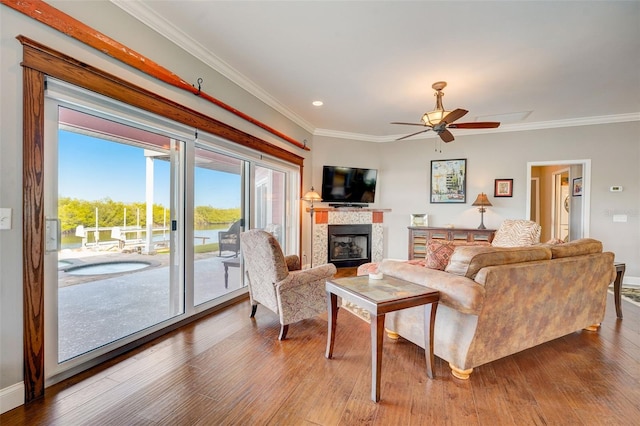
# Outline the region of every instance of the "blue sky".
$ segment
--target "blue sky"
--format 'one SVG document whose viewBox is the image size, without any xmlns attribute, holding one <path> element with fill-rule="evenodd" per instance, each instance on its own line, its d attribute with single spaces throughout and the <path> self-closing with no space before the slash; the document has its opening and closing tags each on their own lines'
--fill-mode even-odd
<svg viewBox="0 0 640 426">
<path fill-rule="evenodd" d="M 125 203 L 145 201 L 145 173 L 146 163 L 143 149 L 133 146 L 104 140 L 66 131 L 59 130 L 58 163 L 58 179 L 59 197 L 68 197 L 92 201 L 107 198 Z M 196 173 L 196 206 L 205 205 L 221 208 L 232 208 L 240 206 L 240 176 L 232 174 L 197 168 Z M 154 165 L 154 203 L 169 207 L 169 162 L 155 160 Z"/>
</svg>

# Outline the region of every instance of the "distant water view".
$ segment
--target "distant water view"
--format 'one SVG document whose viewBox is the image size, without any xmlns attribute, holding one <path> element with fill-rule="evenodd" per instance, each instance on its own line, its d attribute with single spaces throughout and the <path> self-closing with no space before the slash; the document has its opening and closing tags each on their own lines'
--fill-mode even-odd
<svg viewBox="0 0 640 426">
<path fill-rule="evenodd" d="M 218 243 L 218 232 L 228 230 L 232 224 L 220 224 L 218 225 L 211 225 L 198 229 L 194 229 L 194 244 L 198 245 Z M 78 237 L 73 234 L 63 234 L 61 240 L 61 249 L 77 249 L 82 247 L 82 238 Z M 169 239 L 170 230 L 155 230 L 153 233 L 152 241 L 157 242 L 161 242 Z M 112 241 L 116 244 L 118 240 L 111 237 L 111 231 L 99 231 L 99 242 L 104 243 Z M 94 232 L 87 232 L 87 244 L 91 244 L 95 243 Z M 134 239 L 135 233 L 128 233 L 128 239 Z M 145 238 L 146 231 L 140 231 L 141 239 Z"/>
</svg>

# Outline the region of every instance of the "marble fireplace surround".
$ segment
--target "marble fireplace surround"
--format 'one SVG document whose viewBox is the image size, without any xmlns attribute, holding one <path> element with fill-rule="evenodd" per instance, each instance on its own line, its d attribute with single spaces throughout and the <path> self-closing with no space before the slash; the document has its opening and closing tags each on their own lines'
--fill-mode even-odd
<svg viewBox="0 0 640 426">
<path fill-rule="evenodd" d="M 371 262 L 381 262 L 383 258 L 384 241 L 383 236 L 383 213 L 392 211 L 388 209 L 351 208 L 314 208 L 313 249 L 313 265 L 320 265 L 328 262 L 328 225 L 371 224 Z"/>
</svg>

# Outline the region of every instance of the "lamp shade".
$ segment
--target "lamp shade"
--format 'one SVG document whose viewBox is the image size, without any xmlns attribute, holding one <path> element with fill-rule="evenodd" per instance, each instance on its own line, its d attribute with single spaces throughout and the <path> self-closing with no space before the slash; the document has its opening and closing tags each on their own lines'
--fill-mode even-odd
<svg viewBox="0 0 640 426">
<path fill-rule="evenodd" d="M 473 202 L 472 206 L 478 206 L 482 207 L 487 206 L 492 206 L 485 193 L 479 193 L 475 201 Z"/>
<path fill-rule="evenodd" d="M 302 198 L 303 201 L 317 202 L 322 201 L 322 199 L 320 195 L 314 190 L 313 186 L 312 186 L 310 191 L 306 192 Z"/>
<path fill-rule="evenodd" d="M 439 124 L 451 111 L 439 110 L 437 109 L 433 111 L 428 112 L 423 115 L 422 120 L 426 125 L 435 126 Z"/>
</svg>

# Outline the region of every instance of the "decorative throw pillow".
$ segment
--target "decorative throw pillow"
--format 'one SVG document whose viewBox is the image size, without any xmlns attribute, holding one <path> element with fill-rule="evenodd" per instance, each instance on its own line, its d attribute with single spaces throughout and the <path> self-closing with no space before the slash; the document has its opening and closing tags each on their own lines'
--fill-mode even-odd
<svg viewBox="0 0 640 426">
<path fill-rule="evenodd" d="M 445 270 L 446 267 L 455 249 L 455 245 L 453 241 L 440 240 L 436 239 L 430 239 L 427 243 L 426 264 L 425 266 L 430 269 Z"/>
<path fill-rule="evenodd" d="M 516 247 L 529 246 L 540 242 L 541 226 L 533 221 L 525 220 L 508 220 L 504 220 L 493 239 L 491 245 L 495 247 Z"/>
</svg>

